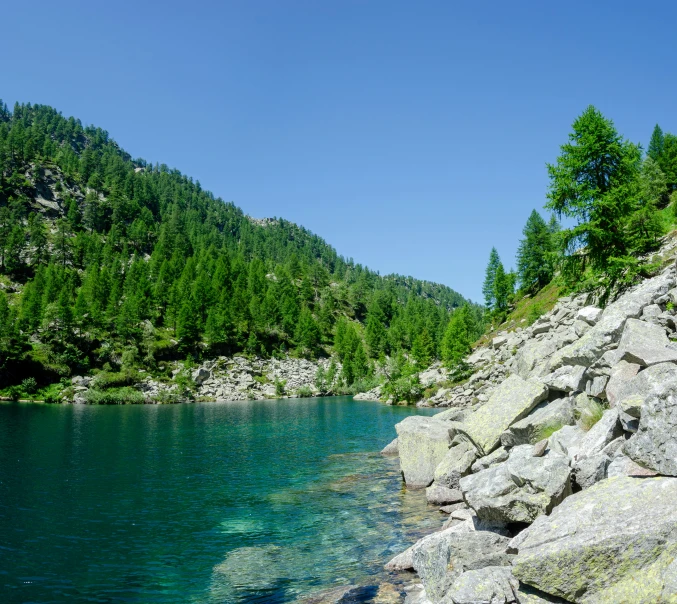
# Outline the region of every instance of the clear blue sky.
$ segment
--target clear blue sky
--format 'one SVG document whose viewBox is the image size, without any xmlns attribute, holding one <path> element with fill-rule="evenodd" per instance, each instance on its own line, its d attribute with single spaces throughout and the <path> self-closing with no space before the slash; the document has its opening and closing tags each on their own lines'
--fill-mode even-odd
<svg viewBox="0 0 677 604">
<path fill-rule="evenodd" d="M 0 69 L 0 96 L 10 105 L 17 101 L 47 104 L 107 130 L 131 155 L 177 168 L 254 217 L 283 216 L 320 234 L 342 254 L 383 273 L 396 272 L 444 283 L 478 301 L 490 247 L 495 244 L 505 264 L 511 267 L 524 222 L 532 209 L 543 207 L 548 182 L 545 163 L 554 161 L 575 117 L 589 104 L 595 104 L 630 140 L 647 144 L 654 123 L 677 133 L 677 5 L 673 2 L 412 2 L 364 0 L 285 0 L 222 2 L 82 2 L 9 1 L 2 6 L 3 57 Z"/>
</svg>

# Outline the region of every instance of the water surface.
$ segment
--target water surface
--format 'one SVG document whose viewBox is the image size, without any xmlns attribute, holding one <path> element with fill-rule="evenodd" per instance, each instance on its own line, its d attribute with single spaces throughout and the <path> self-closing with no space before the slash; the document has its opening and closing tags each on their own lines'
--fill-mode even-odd
<svg viewBox="0 0 677 604">
<path fill-rule="evenodd" d="M 415 410 L 335 397 L 325 398 L 161 406 L 91 407 L 0 404 L 0 602 L 288 602 L 322 588 L 345 584 L 376 585 L 384 562 L 410 544 L 424 529 L 442 523 L 426 506 L 423 493 L 403 490 L 397 460 L 382 458 L 377 452 L 394 437 L 393 425 Z"/>
</svg>

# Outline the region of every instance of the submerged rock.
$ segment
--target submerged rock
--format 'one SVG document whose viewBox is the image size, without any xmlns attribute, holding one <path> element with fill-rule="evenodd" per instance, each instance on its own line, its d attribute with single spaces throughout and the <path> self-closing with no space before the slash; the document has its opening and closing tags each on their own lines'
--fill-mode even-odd
<svg viewBox="0 0 677 604">
<path fill-rule="evenodd" d="M 398 439 L 396 438 L 383 448 L 380 453 L 386 456 L 397 456 L 399 452 L 398 449 Z"/>
<path fill-rule="evenodd" d="M 511 549 L 519 549 L 512 571 L 519 580 L 546 592 L 576 602 L 630 602 L 638 604 L 675 601 L 675 592 L 671 591 L 675 575 L 674 562 L 677 552 L 677 478 L 610 478 L 568 498 L 548 516 L 542 516 L 511 542 Z"/>
</svg>

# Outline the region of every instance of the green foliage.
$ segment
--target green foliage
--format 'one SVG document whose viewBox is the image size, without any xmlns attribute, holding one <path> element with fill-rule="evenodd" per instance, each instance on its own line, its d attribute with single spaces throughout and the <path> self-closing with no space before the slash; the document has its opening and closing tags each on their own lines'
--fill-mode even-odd
<svg viewBox="0 0 677 604">
<path fill-rule="evenodd" d="M 394 403 L 405 402 L 410 404 L 420 400 L 423 394 L 423 390 L 418 375 L 418 369 L 400 352 L 389 360 L 384 369 L 384 373 L 386 380 L 382 387 L 382 392 L 384 396 L 392 399 Z"/>
<path fill-rule="evenodd" d="M 560 232 L 558 238 L 563 257 L 562 272 L 569 284 L 584 283 L 584 273 L 589 269 L 594 279 L 603 278 L 607 293 L 614 285 L 631 283 L 641 271 L 637 255 L 654 248 L 661 232 L 660 222 L 655 219 L 655 202 L 652 198 L 661 189 L 652 163 L 642 165 L 640 148 L 620 137 L 611 121 L 603 117 L 598 110 L 591 106 L 575 120 L 568 144 L 562 146 L 562 152 L 555 165 L 548 165 L 550 180 L 548 208 L 577 222 L 576 226 Z"/>
<path fill-rule="evenodd" d="M 482 291 L 487 309 L 491 309 L 494 308 L 495 302 L 495 285 L 496 275 L 498 268 L 501 263 L 497 250 L 492 246 L 489 259 L 485 273 L 485 279 L 483 283 Z"/>
<path fill-rule="evenodd" d="M 286 380 L 281 380 L 276 379 L 274 383 L 275 388 L 275 392 L 277 396 L 284 396 L 286 393 Z"/>
<path fill-rule="evenodd" d="M 313 396 L 313 393 L 309 386 L 301 386 L 297 391 L 297 396 L 301 398 L 309 398 Z"/>
<path fill-rule="evenodd" d="M 34 377 L 30 377 L 23 380 L 21 384 L 21 389 L 30 396 L 36 393 L 38 388 L 37 382 Z"/>
<path fill-rule="evenodd" d="M 527 324 L 530 325 L 537 321 L 541 316 L 545 313 L 542 307 L 538 304 L 534 304 L 529 308 L 527 316 Z"/>
<path fill-rule="evenodd" d="M 549 283 L 553 276 L 555 260 L 554 236 L 558 229 L 557 222 L 548 225 L 537 211 L 533 210 L 523 230 L 524 239 L 520 241 L 517 254 L 517 271 L 521 289 L 525 291 L 532 291 L 540 289 Z"/>
<path fill-rule="evenodd" d="M 565 425 L 561 422 L 557 421 L 552 421 L 547 423 L 541 427 L 536 436 L 536 440 L 539 441 L 548 438 L 561 429 Z"/>
<path fill-rule="evenodd" d="M 93 382 L 92 387 L 99 390 L 104 390 L 112 388 L 119 388 L 125 386 L 130 386 L 139 381 L 140 381 L 140 375 L 134 369 L 126 368 L 118 372 L 110 372 L 104 371 L 97 374 Z"/>
<path fill-rule="evenodd" d="M 424 327 L 420 334 L 415 338 L 411 353 L 413 357 L 416 361 L 419 368 L 425 368 L 429 366 L 436 357 L 435 343 L 427 327 Z"/>
<path fill-rule="evenodd" d="M 658 124 L 656 124 L 653 131 L 647 151 L 647 156 L 657 163 L 663 155 L 664 149 L 664 135 L 662 130 Z"/>
<path fill-rule="evenodd" d="M 132 388 L 125 387 L 121 388 L 113 388 L 106 390 L 89 389 L 84 395 L 85 399 L 88 404 L 106 405 L 141 404 L 145 402 L 143 394 Z"/>
<path fill-rule="evenodd" d="M 597 399 L 586 397 L 577 402 L 576 415 L 577 423 L 584 431 L 588 431 L 602 418 L 605 408 Z"/>
<path fill-rule="evenodd" d="M 124 365 L 120 351 L 137 350 L 132 365 L 154 366 L 162 360 L 240 353 L 268 356 L 289 353 L 311 358 L 324 356 L 339 348 L 345 365 L 342 379 L 349 384 L 369 377 L 373 360 L 401 350 L 435 358 L 451 311 L 466 302 L 459 294 L 443 286 L 399 275 L 382 276 L 338 253 L 313 233 L 279 218 L 257 224 L 232 204 L 216 198 L 192 179 L 169 167 L 132 159 L 102 130 L 64 117 L 49 106 L 17 105 L 14 112 L 3 113 L 0 122 L 0 275 L 22 283 L 21 294 L 0 295 L 0 380 L 9 380 L 10 368 L 23 363 L 31 342 L 49 364 L 68 374 Z M 39 187 L 50 185 L 59 209 L 49 216 L 33 211 Z M 351 325 L 354 331 L 341 343 L 337 321 Z M 425 328 L 432 343 L 417 340 Z"/>
<path fill-rule="evenodd" d="M 472 343 L 479 337 L 481 330 L 474 318 L 469 305 L 464 305 L 453 314 L 445 331 L 442 343 L 442 359 L 448 366 L 452 367 L 459 364 L 470 352 Z"/>
<path fill-rule="evenodd" d="M 19 400 L 21 396 L 22 392 L 22 391 L 21 387 L 17 386 L 12 386 L 8 389 L 7 393 L 10 400 L 15 402 Z"/>
</svg>

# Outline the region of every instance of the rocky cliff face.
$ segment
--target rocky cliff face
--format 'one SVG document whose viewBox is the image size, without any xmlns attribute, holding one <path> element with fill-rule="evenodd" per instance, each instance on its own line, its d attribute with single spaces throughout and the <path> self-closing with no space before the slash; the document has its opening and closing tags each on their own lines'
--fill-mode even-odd
<svg viewBox="0 0 677 604">
<path fill-rule="evenodd" d="M 422 539 L 386 566 L 393 571 L 416 570 L 422 585 L 410 591 L 407 602 L 456 604 L 549 602 L 630 603 L 677 602 L 677 371 L 676 317 L 677 295 L 677 268 L 673 265 L 625 293 L 603 310 L 587 303 L 585 296 L 561 299 L 554 309 L 528 328 L 498 335 L 489 346 L 476 350 L 468 360 L 476 370 L 468 382 L 450 392 L 439 391 L 424 404 L 453 407 L 432 417 L 410 417 L 397 426 L 398 441 L 389 445 L 389 454 L 397 446 L 406 487 L 425 489 L 425 497 L 451 515 L 442 530 Z"/>
</svg>

